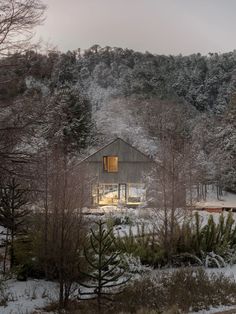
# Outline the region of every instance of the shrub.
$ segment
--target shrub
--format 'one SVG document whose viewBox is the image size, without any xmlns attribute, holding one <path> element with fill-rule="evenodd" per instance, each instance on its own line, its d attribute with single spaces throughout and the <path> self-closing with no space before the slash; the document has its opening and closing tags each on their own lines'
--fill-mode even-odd
<svg viewBox="0 0 236 314">
<path fill-rule="evenodd" d="M 135 313 L 146 314 L 174 314 L 187 313 L 194 311 L 206 310 L 212 307 L 216 307 L 222 305 L 232 305 L 236 304 L 236 283 L 222 274 L 208 274 L 203 268 L 183 268 L 173 272 L 167 271 L 160 271 L 154 276 L 146 276 L 134 281 L 128 285 L 122 293 L 115 296 L 114 302 L 108 302 L 109 306 L 104 306 L 102 314 L 114 313 L 127 314 Z M 95 300 L 85 301 L 80 302 L 75 300 L 68 304 L 68 313 L 78 314 L 97 313 Z M 48 311 L 53 309 L 48 307 Z"/>
<path fill-rule="evenodd" d="M 136 313 L 139 309 L 144 308 L 148 311 L 156 310 L 159 313 L 163 313 L 174 308 L 186 313 L 190 311 L 197 311 L 207 309 L 211 306 L 215 307 L 221 305 L 236 304 L 236 283 L 222 274 L 216 274 L 214 273 L 209 275 L 201 268 L 194 268 L 188 269 L 184 268 L 173 272 L 167 272 L 163 271 L 158 273 L 154 278 L 147 277 L 143 279 L 135 281 L 126 288 L 123 294 L 117 297 L 115 305 L 121 311 L 129 313 Z"/>
<path fill-rule="evenodd" d="M 154 267 L 158 267 L 166 263 L 164 252 L 158 243 L 154 233 L 146 233 L 145 226 L 144 223 L 141 227 L 137 226 L 137 235 L 134 235 L 130 227 L 129 232 L 121 235 L 119 231 L 117 236 L 113 235 L 116 245 L 116 249 L 124 253 L 131 254 L 135 257 L 138 257 L 143 265 L 149 265 Z"/>
<path fill-rule="evenodd" d="M 123 253 L 127 253 L 139 258 L 142 264 L 154 267 L 171 266 L 185 266 L 192 265 L 199 266 L 204 265 L 208 267 L 224 267 L 226 263 L 233 263 L 236 259 L 236 226 L 231 213 L 226 217 L 222 214 L 219 219 L 219 223 L 215 223 L 211 214 L 206 225 L 202 226 L 200 220 L 200 215 L 196 212 L 192 219 L 187 219 L 180 223 L 176 222 L 174 230 L 174 234 L 171 245 L 171 250 L 162 238 L 161 233 L 150 232 L 150 230 L 146 230 L 144 223 L 141 227 L 137 225 L 137 235 L 133 234 L 131 227 L 127 233 L 121 235 L 119 232 L 115 238 L 117 246 Z"/>
<path fill-rule="evenodd" d="M 29 232 L 28 234 L 15 241 L 15 261 L 16 265 L 14 268 L 18 280 L 27 280 L 28 277 L 39 279 L 43 278 L 46 276 L 45 275 L 42 263 L 36 255 L 37 251 L 37 234 L 33 235 Z"/>
<path fill-rule="evenodd" d="M 45 274 L 41 266 L 34 260 L 29 260 L 29 261 L 21 265 L 19 265 L 15 268 L 17 279 L 17 280 L 22 281 L 26 281 L 29 277 L 39 279 L 41 279 L 45 277 Z"/>
</svg>

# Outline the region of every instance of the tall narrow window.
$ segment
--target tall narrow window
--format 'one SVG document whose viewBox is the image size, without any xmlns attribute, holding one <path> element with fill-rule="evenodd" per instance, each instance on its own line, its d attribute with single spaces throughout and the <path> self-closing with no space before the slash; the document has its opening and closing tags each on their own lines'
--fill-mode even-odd
<svg viewBox="0 0 236 314">
<path fill-rule="evenodd" d="M 118 172 L 118 157 L 116 156 L 104 156 L 103 159 L 103 167 L 104 171 L 109 172 Z"/>
</svg>

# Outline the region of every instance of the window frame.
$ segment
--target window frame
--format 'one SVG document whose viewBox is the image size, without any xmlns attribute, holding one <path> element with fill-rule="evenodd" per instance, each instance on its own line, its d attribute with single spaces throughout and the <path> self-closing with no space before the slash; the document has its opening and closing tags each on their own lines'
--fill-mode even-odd
<svg viewBox="0 0 236 314">
<path fill-rule="evenodd" d="M 93 204 L 95 205 L 102 206 L 113 205 L 117 205 L 119 200 L 118 196 L 119 190 L 119 185 L 116 183 L 98 183 L 93 185 L 93 191 L 96 192 L 92 195 L 93 199 Z M 111 201 L 109 202 L 104 200 L 104 196 L 107 200 L 106 194 L 110 193 L 111 192 L 118 193 L 109 199 L 113 201 Z M 110 187 L 111 189 L 112 185 L 114 189 L 115 187 L 117 188 L 113 191 L 108 192 Z M 105 193 L 106 192 L 108 193 Z"/>
<path fill-rule="evenodd" d="M 117 173 L 119 170 L 119 157 L 116 155 L 105 155 L 107 156 L 103 156 L 103 172 L 110 173 Z M 113 171 L 110 171 L 109 168 L 109 158 L 116 158 L 117 160 L 117 170 Z"/>
<path fill-rule="evenodd" d="M 135 182 L 137 183 L 129 183 L 131 182 L 127 183 L 127 202 L 128 206 L 130 204 L 141 204 L 146 202 L 147 200 L 147 189 L 145 183 Z M 136 202 L 132 201 L 128 198 L 130 198 L 130 187 L 134 186 L 133 187 L 135 186 L 142 189 L 144 192 L 140 197 L 144 199 L 141 199 L 141 200 L 137 202 L 136 200 Z"/>
</svg>

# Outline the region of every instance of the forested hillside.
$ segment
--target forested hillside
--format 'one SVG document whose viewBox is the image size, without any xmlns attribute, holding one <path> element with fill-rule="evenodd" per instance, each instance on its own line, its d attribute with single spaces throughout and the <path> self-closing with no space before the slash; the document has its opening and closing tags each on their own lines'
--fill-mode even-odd
<svg viewBox="0 0 236 314">
<path fill-rule="evenodd" d="M 46 55 L 29 52 L 24 56 L 19 59 L 16 55 L 2 62 L 11 63 L 20 62 L 20 67 L 11 71 L 11 68 L 7 68 L 6 73 L 0 73 L 5 78 L 14 74 L 15 80 L 10 89 L 6 88 L 9 96 L 15 95 L 24 91 L 26 87 L 26 82 L 24 79 L 31 76 L 38 82 L 38 87 L 41 85 L 47 87 L 51 91 L 65 84 L 82 86 L 87 92 L 92 87 L 100 88 L 117 96 L 138 96 L 142 98 L 147 98 L 156 97 L 164 99 L 171 97 L 178 97 L 182 99 L 195 107 L 200 111 L 222 112 L 227 105 L 231 93 L 236 86 L 236 51 L 223 54 L 209 54 L 207 57 L 200 54 L 195 54 L 188 56 L 174 56 L 154 55 L 147 52 L 145 54 L 126 49 L 106 47 L 104 49 L 96 45 L 81 54 L 79 50 L 75 52 L 62 53 L 56 52 L 50 52 Z"/>
<path fill-rule="evenodd" d="M 96 45 L 82 53 L 80 51 L 63 53 L 53 51 L 43 54 L 30 51 L 24 54 L 2 58 L 0 75 L 1 127 L 7 130 L 10 126 L 12 132 L 2 133 L 2 148 L 6 144 L 8 154 L 16 153 L 25 159 L 39 151 L 46 145 L 52 146 L 56 143 L 66 143 L 66 150 L 73 154 L 83 154 L 117 136 L 122 136 L 150 155 L 157 157 L 160 146 L 160 125 L 157 120 L 168 111 L 169 118 L 161 132 L 181 132 L 191 145 L 195 162 L 200 167 L 204 177 L 199 181 L 215 180 L 220 181 L 222 186 L 235 191 L 235 175 L 236 171 L 235 160 L 236 149 L 235 138 L 235 101 L 233 96 L 236 85 L 236 52 L 203 56 L 197 54 L 186 56 L 167 56 L 136 52 L 126 49 L 106 47 L 102 48 Z M 181 131 L 175 130 L 178 126 L 173 122 L 180 113 Z M 5 161 L 1 164 L 4 172 L 7 159 L 5 149 Z"/>
</svg>

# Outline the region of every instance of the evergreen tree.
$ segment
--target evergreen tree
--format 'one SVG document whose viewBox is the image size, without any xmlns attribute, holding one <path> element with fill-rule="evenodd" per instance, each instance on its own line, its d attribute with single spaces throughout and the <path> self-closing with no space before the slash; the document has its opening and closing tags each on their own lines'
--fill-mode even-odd
<svg viewBox="0 0 236 314">
<path fill-rule="evenodd" d="M 213 144 L 213 148 L 211 152 L 211 157 L 216 168 L 216 178 L 217 176 L 219 186 L 223 187 L 224 189 L 236 192 L 236 94 L 232 94 L 231 101 L 229 106 L 222 117 L 215 122 L 219 125 L 213 129 L 212 140 Z"/>
<path fill-rule="evenodd" d="M 16 236 L 22 233 L 24 225 L 26 221 L 26 218 L 30 211 L 24 206 L 28 203 L 27 196 L 27 190 L 20 188 L 20 185 L 16 183 L 16 181 L 13 177 L 10 181 L 10 183 L 5 186 L 0 187 L 0 225 L 7 229 L 7 237 L 9 233 L 10 239 L 10 268 L 14 267 L 15 259 L 15 255 L 14 244 Z"/>
<path fill-rule="evenodd" d="M 91 119 L 91 112 L 90 103 L 87 97 L 77 88 L 65 85 L 59 90 L 57 90 L 51 100 L 52 112 L 50 116 L 50 128 L 48 134 L 49 141 L 51 140 L 67 148 L 67 152 L 79 151 L 87 146 L 91 139 L 91 135 L 93 127 Z"/>
<path fill-rule="evenodd" d="M 111 235 L 112 229 L 108 230 L 104 227 L 105 223 L 100 220 L 95 223 L 98 228 L 96 233 L 91 227 L 90 244 L 90 251 L 84 250 L 86 260 L 90 267 L 90 272 L 83 274 L 91 280 L 89 283 L 82 283 L 81 285 L 87 288 L 90 288 L 91 291 L 82 293 L 84 292 L 79 291 L 79 297 L 84 295 L 89 296 L 92 296 L 88 299 L 96 298 L 97 300 L 98 310 L 100 314 L 101 308 L 103 298 L 104 299 L 112 302 L 112 296 L 120 291 L 114 290 L 110 291 L 111 288 L 113 288 L 124 285 L 130 278 L 123 279 L 125 271 L 121 266 L 121 261 L 119 257 L 120 252 L 115 252 L 113 251 L 115 243 L 114 239 Z"/>
</svg>

